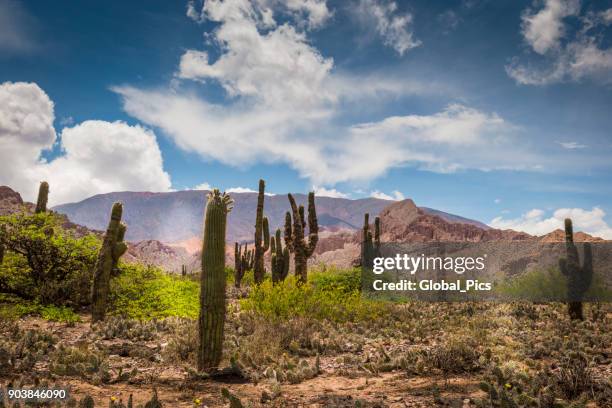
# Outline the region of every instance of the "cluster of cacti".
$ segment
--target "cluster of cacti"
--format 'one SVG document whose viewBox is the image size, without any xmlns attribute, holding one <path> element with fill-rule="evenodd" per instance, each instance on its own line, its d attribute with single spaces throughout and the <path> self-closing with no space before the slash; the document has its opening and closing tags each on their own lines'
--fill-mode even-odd
<svg viewBox="0 0 612 408">
<path fill-rule="evenodd" d="M 374 226 L 374 237 L 368 228 L 370 228 L 369 221 L 369 215 L 367 212 L 364 216 L 364 223 L 362 231 L 361 254 L 361 266 L 371 269 L 373 266 L 373 259 L 381 256 L 380 230 L 380 218 L 376 216 Z"/>
<path fill-rule="evenodd" d="M 232 208 L 232 199 L 225 193 L 221 194 L 217 188 L 209 192 L 205 215 L 202 260 L 199 324 L 199 343 L 197 361 L 198 371 L 205 371 L 216 369 L 221 362 L 226 308 L 225 244 L 227 217 Z"/>
<path fill-rule="evenodd" d="M 254 282 L 257 284 L 262 283 L 265 275 L 264 258 L 264 254 L 268 251 L 270 242 L 268 219 L 262 214 L 264 213 L 265 183 L 261 178 L 259 181 L 259 188 L 256 212 L 255 235 L 254 240 L 255 244 L 254 255 Z"/>
<path fill-rule="evenodd" d="M 285 243 L 289 251 L 294 254 L 295 274 L 299 282 L 303 283 L 307 282 L 307 260 L 311 257 L 315 250 L 318 240 L 318 225 L 316 213 L 315 200 L 314 192 L 310 192 L 308 196 L 308 240 L 305 236 L 306 224 L 304 210 L 302 204 L 298 207 L 292 195 L 288 193 L 288 197 L 291 208 L 291 213 L 287 212 L 285 218 L 285 228 L 284 235 Z"/>
<path fill-rule="evenodd" d="M 592 253 L 590 243 L 584 243 L 584 259 L 581 267 L 577 246 L 573 242 L 573 228 L 571 219 L 565 219 L 565 220 L 565 232 L 566 258 L 559 259 L 559 265 L 561 272 L 567 277 L 567 289 L 568 311 L 570 318 L 583 320 L 582 299 L 591 284 L 593 274 Z"/>
<path fill-rule="evenodd" d="M 104 319 L 106 313 L 108 297 L 110 288 L 110 279 L 112 275 L 116 273 L 119 258 L 126 252 L 127 246 L 123 240 L 126 232 L 126 226 L 121 221 L 123 207 L 122 204 L 117 202 L 112 206 L 111 217 L 98 256 L 94 272 L 94 276 L 92 292 L 92 321 L 96 322 Z"/>
<path fill-rule="evenodd" d="M 237 242 L 235 243 L 234 260 L 235 264 L 234 271 L 234 277 L 235 287 L 239 288 L 242 280 L 247 270 L 252 270 L 254 266 L 254 250 L 248 250 L 248 244 L 244 244 L 244 248 Z"/>
<path fill-rule="evenodd" d="M 42 213 L 46 212 L 48 199 L 49 189 L 48 182 L 44 181 L 40 183 L 36 206 L 35 209 L 35 213 Z"/>
<path fill-rule="evenodd" d="M 271 259 L 271 263 L 272 281 L 275 283 L 282 281 L 287 277 L 289 271 L 290 257 L 289 249 L 287 247 L 283 248 L 281 237 L 281 230 L 277 228 L 275 235 L 271 239 L 270 244 L 272 256 Z"/>
</svg>

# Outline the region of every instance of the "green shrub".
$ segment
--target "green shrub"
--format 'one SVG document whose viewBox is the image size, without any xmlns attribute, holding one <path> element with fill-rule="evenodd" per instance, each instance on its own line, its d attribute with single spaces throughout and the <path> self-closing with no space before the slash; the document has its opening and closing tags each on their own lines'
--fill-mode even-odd
<svg viewBox="0 0 612 408">
<path fill-rule="evenodd" d="M 495 290 L 502 298 L 514 300 L 521 300 L 542 302 L 567 301 L 567 277 L 561 273 L 558 268 L 550 268 L 544 271 L 538 270 L 532 270 L 509 279 L 496 286 Z M 592 284 L 584 296 L 585 301 L 608 301 L 612 300 L 612 292 L 609 288 L 605 286 L 604 282 L 600 275 L 594 275 Z"/>
<path fill-rule="evenodd" d="M 358 321 L 374 319 L 387 313 L 390 305 L 385 302 L 378 302 L 362 298 L 354 277 L 355 271 L 349 271 L 336 274 L 328 273 L 311 273 L 311 280 L 306 284 L 298 285 L 293 275 L 284 281 L 274 285 L 268 279 L 259 285 L 252 288 L 248 298 L 241 300 L 241 306 L 243 310 L 256 312 L 270 318 L 287 319 L 295 317 L 309 317 L 340 322 L 349 321 Z"/>
<path fill-rule="evenodd" d="M 41 306 L 38 312 L 42 318 L 46 320 L 59 322 L 66 323 L 75 323 L 81 320 L 78 314 L 75 313 L 71 308 L 60 306 L 47 305 L 47 306 Z"/>
<path fill-rule="evenodd" d="M 112 279 L 110 295 L 111 314 L 140 319 L 162 318 L 172 316 L 195 318 L 198 316 L 199 284 L 191 279 L 165 273 L 157 268 L 131 264 L 120 265 L 121 273 Z"/>
<path fill-rule="evenodd" d="M 0 292 L 17 295 L 24 299 L 38 302 L 42 304 L 71 305 L 83 305 L 88 303 L 92 272 L 100 242 L 96 236 L 91 234 L 83 237 L 77 237 L 62 227 L 63 219 L 52 213 L 29 214 L 22 213 L 0 217 L 0 241 L 4 245 L 6 253 L 4 261 L 0 266 Z"/>
</svg>

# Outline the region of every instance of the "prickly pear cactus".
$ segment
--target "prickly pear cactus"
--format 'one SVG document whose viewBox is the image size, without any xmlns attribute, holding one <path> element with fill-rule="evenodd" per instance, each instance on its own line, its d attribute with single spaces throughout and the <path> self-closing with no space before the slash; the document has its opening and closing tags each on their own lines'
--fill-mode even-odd
<svg viewBox="0 0 612 408">
<path fill-rule="evenodd" d="M 227 216 L 231 210 L 233 203 L 229 195 L 220 193 L 217 188 L 209 193 L 205 214 L 202 259 L 199 325 L 198 371 L 208 371 L 216 369 L 221 361 L 226 307 L 225 303 L 226 299 L 225 292 L 226 287 L 225 264 L 225 244 Z"/>
</svg>

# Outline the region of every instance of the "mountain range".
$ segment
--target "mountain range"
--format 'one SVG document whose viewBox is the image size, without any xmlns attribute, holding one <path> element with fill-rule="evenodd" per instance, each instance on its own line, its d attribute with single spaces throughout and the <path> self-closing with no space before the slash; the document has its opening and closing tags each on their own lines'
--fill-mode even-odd
<svg viewBox="0 0 612 408">
<path fill-rule="evenodd" d="M 186 190 L 166 193 L 134 192 L 118 192 L 96 195 L 79 202 L 55 206 L 53 210 L 66 215 L 73 222 L 98 230 L 104 230 L 108 221 L 109 210 L 114 202 L 119 201 L 124 205 L 124 220 L 128 226 L 127 239 L 132 241 L 157 240 L 168 243 L 188 240 L 202 236 L 203 215 L 207 190 Z M 363 224 L 364 213 L 369 213 L 371 217 L 377 216 L 383 209 L 395 202 L 376 198 L 369 198 L 353 200 L 344 198 L 316 197 L 316 206 L 319 224 L 323 230 L 331 231 L 360 229 Z M 228 241 L 252 241 L 257 199 L 257 193 L 231 193 L 235 205 L 229 216 L 227 236 Z M 265 214 L 269 219 L 271 234 L 277 228 L 283 228 L 286 211 L 290 209 L 287 195 L 266 195 L 265 200 Z M 426 207 L 419 207 L 423 213 L 437 216 L 450 223 L 468 224 L 486 231 L 490 227 L 480 222 Z M 294 194 L 297 204 L 305 204 L 307 197 L 303 194 Z"/>
</svg>

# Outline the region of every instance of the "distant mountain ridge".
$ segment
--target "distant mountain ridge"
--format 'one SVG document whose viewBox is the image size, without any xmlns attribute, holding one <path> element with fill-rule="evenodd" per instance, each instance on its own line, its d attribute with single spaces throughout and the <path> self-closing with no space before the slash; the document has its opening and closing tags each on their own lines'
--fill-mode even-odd
<svg viewBox="0 0 612 408">
<path fill-rule="evenodd" d="M 135 241 L 146 240 L 157 240 L 165 242 L 175 242 L 201 236 L 206 190 L 186 190 L 166 193 L 134 192 L 118 192 L 96 195 L 77 203 L 64 204 L 52 208 L 57 212 L 65 214 L 74 222 L 95 229 L 105 229 L 110 209 L 115 200 L 124 203 L 124 220 L 129 225 L 127 239 Z M 316 201 L 319 223 L 322 228 L 332 231 L 348 229 L 353 230 L 361 228 L 364 213 L 369 213 L 373 218 L 394 201 L 370 198 L 352 200 L 343 198 L 317 197 Z M 252 241 L 255 215 L 257 193 L 232 193 L 234 208 L 228 217 L 228 241 Z M 265 197 L 265 214 L 269 220 L 272 231 L 283 227 L 285 214 L 289 207 L 287 195 L 278 195 Z M 483 229 L 490 228 L 483 223 L 421 206 L 423 212 L 438 216 L 451 223 L 459 223 L 473 225 Z M 306 194 L 294 194 L 298 204 L 306 204 Z"/>
</svg>

